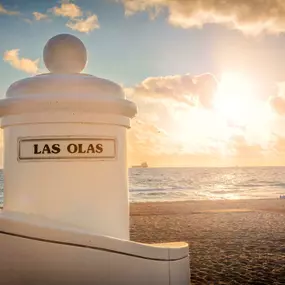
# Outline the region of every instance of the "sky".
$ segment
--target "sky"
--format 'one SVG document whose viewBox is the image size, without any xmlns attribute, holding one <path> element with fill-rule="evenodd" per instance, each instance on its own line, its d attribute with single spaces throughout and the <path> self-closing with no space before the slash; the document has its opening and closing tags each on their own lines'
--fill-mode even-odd
<svg viewBox="0 0 285 285">
<path fill-rule="evenodd" d="M 136 164 L 147 161 L 150 166 L 263 166 L 285 165 L 285 65 L 283 61 L 285 57 L 285 2 L 278 0 L 207 0 L 203 1 L 195 0 L 79 0 L 75 1 L 7 0 L 0 0 L 0 53 L 2 57 L 0 64 L 0 95 L 3 99 L 9 85 L 20 79 L 46 72 L 42 57 L 42 50 L 48 39 L 60 33 L 69 33 L 78 37 L 83 41 L 88 51 L 88 65 L 83 72 L 114 81 L 123 87 L 127 98 L 137 104 L 139 112 L 136 118 L 132 120 L 132 128 L 128 132 L 128 165 Z"/>
</svg>

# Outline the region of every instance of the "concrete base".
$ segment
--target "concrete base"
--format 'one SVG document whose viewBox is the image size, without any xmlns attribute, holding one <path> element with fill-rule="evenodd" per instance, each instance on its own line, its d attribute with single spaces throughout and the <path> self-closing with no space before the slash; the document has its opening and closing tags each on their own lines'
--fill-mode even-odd
<svg viewBox="0 0 285 285">
<path fill-rule="evenodd" d="M 143 285 L 189 285 L 190 281 L 189 270 L 189 252 L 187 243 L 178 243 L 149 245 L 103 236 L 99 236 L 49 220 L 35 216 L 3 211 L 0 211 L 0 284 L 5 285 L 20 285 L 24 284 L 35 285 L 41 284 L 46 285 L 78 285 L 126 285 L 130 284 Z"/>
</svg>

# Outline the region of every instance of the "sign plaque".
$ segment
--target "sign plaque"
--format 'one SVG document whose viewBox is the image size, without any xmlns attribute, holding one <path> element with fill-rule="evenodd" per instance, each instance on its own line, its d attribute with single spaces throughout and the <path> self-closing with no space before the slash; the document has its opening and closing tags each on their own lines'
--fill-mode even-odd
<svg viewBox="0 0 285 285">
<path fill-rule="evenodd" d="M 101 160 L 110 159 L 114 159 L 116 156 L 116 142 L 115 138 L 107 138 L 87 137 L 61 137 L 59 138 L 55 137 L 43 138 L 37 137 L 39 138 L 19 138 L 18 143 L 18 159 L 21 160 L 58 160 L 65 159 L 63 160 L 86 159 L 97 159 Z"/>
</svg>

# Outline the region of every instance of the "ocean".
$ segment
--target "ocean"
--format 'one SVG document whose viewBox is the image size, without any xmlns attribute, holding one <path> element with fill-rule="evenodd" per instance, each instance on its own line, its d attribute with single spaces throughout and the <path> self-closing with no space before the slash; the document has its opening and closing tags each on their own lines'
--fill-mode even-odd
<svg viewBox="0 0 285 285">
<path fill-rule="evenodd" d="M 129 170 L 130 200 L 134 202 L 167 201 L 200 200 L 233 199 L 254 199 L 277 198 L 285 194 L 285 167 L 231 167 L 227 168 L 145 168 L 143 169 L 133 168 Z"/>
<path fill-rule="evenodd" d="M 129 180 L 130 202 L 146 202 L 198 200 L 235 199 L 251 199 L 278 198 L 282 195 L 285 195 L 285 167 L 233 167 L 229 168 L 133 168 L 129 169 Z M 3 174 L 0 170 L 0 206 L 3 202 Z"/>
</svg>

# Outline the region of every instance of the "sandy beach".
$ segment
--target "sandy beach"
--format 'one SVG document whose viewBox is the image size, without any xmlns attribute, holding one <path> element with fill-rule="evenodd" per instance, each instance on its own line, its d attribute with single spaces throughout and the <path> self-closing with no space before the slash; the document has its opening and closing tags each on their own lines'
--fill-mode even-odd
<svg viewBox="0 0 285 285">
<path fill-rule="evenodd" d="M 156 243 L 178 241 L 184 241 L 189 243 L 190 251 L 191 284 L 256 284 L 285 284 L 285 199 L 268 200 L 197 201 L 177 202 L 149 203 L 137 203 L 131 204 L 131 240 L 148 243 Z"/>
</svg>

